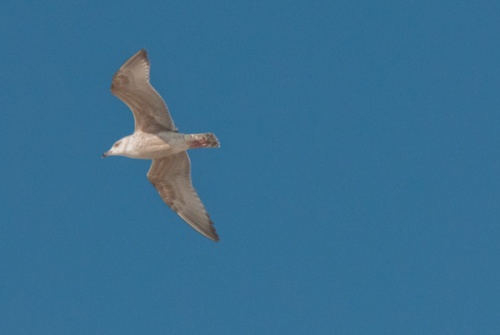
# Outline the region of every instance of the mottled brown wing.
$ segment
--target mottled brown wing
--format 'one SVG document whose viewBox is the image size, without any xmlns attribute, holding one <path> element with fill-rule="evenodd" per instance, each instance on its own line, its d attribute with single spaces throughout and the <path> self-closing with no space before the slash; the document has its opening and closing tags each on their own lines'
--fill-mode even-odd
<svg viewBox="0 0 500 335">
<path fill-rule="evenodd" d="M 112 93 L 124 102 L 131 110 L 134 116 L 135 122 L 135 130 L 140 130 L 144 132 L 151 133 L 166 130 L 176 130 L 175 126 L 164 101 L 156 91 L 150 84 L 150 63 L 145 49 L 142 49 L 124 63 L 121 68 L 117 71 L 113 77 L 111 89 Z"/>
<path fill-rule="evenodd" d="M 182 152 L 163 158 L 153 160 L 152 164 L 147 176 L 150 181 L 158 191 L 162 199 L 181 217 L 196 230 L 205 236 L 215 241 L 220 240 L 213 226 L 213 224 L 206 210 L 191 183 L 190 170 L 190 161 L 187 152 Z"/>
</svg>

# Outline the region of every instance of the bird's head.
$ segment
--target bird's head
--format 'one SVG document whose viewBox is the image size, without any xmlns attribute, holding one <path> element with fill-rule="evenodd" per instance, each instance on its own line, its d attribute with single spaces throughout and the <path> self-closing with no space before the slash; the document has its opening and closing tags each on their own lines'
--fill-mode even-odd
<svg viewBox="0 0 500 335">
<path fill-rule="evenodd" d="M 110 150 L 109 150 L 102 155 L 101 158 L 104 158 L 108 156 L 119 156 L 124 154 L 126 149 L 125 150 L 126 146 L 128 139 L 129 138 L 124 138 L 114 143 Z"/>
</svg>

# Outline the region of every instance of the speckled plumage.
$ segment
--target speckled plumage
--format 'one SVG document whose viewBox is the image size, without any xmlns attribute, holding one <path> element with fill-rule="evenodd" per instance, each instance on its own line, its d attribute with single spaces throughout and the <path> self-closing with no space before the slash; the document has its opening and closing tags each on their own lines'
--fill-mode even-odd
<svg viewBox="0 0 500 335">
<path fill-rule="evenodd" d="M 219 147 L 219 142 L 213 133 L 197 134 L 183 134 L 178 132 L 171 117 L 166 104 L 149 82 L 150 64 L 146 50 L 142 49 L 123 64 L 113 77 L 111 89 L 112 93 L 128 105 L 134 115 L 135 125 L 134 133 L 119 140 L 113 146 L 103 157 L 116 155 L 142 159 L 153 159 L 152 164 L 147 176 L 150 181 L 158 191 L 162 199 L 182 218 L 196 230 L 205 236 L 215 241 L 219 239 L 212 222 L 206 210 L 191 183 L 190 170 L 190 161 L 186 150 L 193 148 L 212 147 Z"/>
</svg>

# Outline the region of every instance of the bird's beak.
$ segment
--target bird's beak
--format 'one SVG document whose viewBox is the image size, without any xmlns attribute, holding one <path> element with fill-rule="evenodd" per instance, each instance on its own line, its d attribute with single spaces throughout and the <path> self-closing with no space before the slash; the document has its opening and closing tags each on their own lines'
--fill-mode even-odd
<svg viewBox="0 0 500 335">
<path fill-rule="evenodd" d="M 102 158 L 106 158 L 108 155 L 109 151 L 104 153 L 103 153 L 101 157 Z"/>
</svg>

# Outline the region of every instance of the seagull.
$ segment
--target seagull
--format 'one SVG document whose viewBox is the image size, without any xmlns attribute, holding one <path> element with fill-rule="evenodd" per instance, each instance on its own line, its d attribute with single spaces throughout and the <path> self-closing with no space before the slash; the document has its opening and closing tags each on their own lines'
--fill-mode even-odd
<svg viewBox="0 0 500 335">
<path fill-rule="evenodd" d="M 121 139 L 114 144 L 111 149 L 103 154 L 102 158 L 109 156 L 122 156 L 138 159 L 151 159 L 152 161 L 147 177 L 156 189 L 164 202 L 194 229 L 211 240 L 218 241 L 219 239 L 209 215 L 192 185 L 190 173 L 190 160 L 186 150 L 196 148 L 215 148 L 220 146 L 218 139 L 213 133 L 191 134 L 178 133 L 164 100 L 150 84 L 150 63 L 146 49 L 141 49 L 121 66 L 112 78 L 111 92 L 128 106 L 132 111 L 135 122 L 134 133 Z"/>
</svg>

